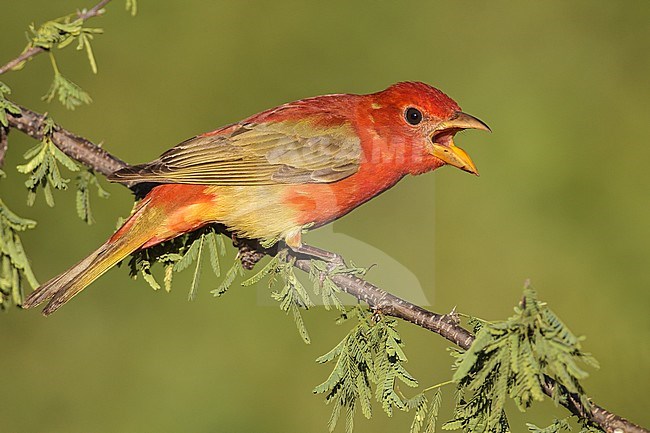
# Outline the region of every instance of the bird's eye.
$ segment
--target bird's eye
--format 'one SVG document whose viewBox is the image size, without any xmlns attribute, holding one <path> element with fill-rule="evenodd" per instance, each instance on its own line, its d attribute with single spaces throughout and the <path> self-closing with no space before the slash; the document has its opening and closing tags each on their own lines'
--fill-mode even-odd
<svg viewBox="0 0 650 433">
<path fill-rule="evenodd" d="M 420 123 L 422 120 L 422 114 L 418 109 L 413 107 L 409 107 L 405 112 L 405 118 L 408 123 L 412 125 L 416 125 Z"/>
</svg>

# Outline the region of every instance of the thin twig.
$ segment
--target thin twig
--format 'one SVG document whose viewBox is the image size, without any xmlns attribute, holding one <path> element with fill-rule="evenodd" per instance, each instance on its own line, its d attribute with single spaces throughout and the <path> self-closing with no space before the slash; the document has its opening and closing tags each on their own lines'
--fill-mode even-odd
<svg viewBox="0 0 650 433">
<path fill-rule="evenodd" d="M 32 47 L 19 55 L 19 56 L 0 67 L 0 75 L 1 75 L 12 69 L 17 66 L 23 62 L 28 60 L 40 53 L 45 51 L 45 49 L 41 47 Z"/>
<path fill-rule="evenodd" d="M 77 14 L 79 18 L 85 21 L 89 18 L 97 16 L 103 14 L 103 8 L 112 0 L 102 0 L 90 9 L 86 11 L 78 12 Z"/>
<path fill-rule="evenodd" d="M 2 169 L 4 162 L 5 157 L 8 146 L 8 137 L 9 129 L 1 125 L 0 126 L 0 169 Z"/>
<path fill-rule="evenodd" d="M 102 148 L 88 140 L 58 126 L 56 126 L 51 138 L 55 145 L 65 153 L 93 170 L 106 176 L 119 169 L 126 167 L 126 163 L 110 154 Z M 21 115 L 14 115 L 8 112 L 7 115 L 10 127 L 19 130 L 24 133 L 37 140 L 42 140 L 43 122 L 46 116 L 17 105 L 21 111 Z"/>
<path fill-rule="evenodd" d="M 16 67 L 26 61 L 47 50 L 42 47 L 31 47 L 23 52 L 18 56 L 0 67 L 0 75 L 1 75 Z M 103 8 L 112 0 L 102 0 L 90 9 L 83 11 L 77 13 L 77 16 L 84 21 L 90 18 L 101 15 L 103 12 Z"/>
<path fill-rule="evenodd" d="M 345 292 L 366 303 L 372 308 L 376 308 L 384 314 L 399 318 L 436 333 L 465 350 L 469 349 L 475 338 L 473 334 L 464 328 L 450 315 L 443 315 L 429 311 L 389 293 L 367 281 L 352 275 L 340 274 L 330 275 L 331 280 Z M 579 397 L 568 393 L 564 393 L 567 397 L 566 401 L 561 402 L 571 413 L 596 425 L 608 433 L 650 433 L 650 431 L 604 409 L 593 403 L 591 414 L 584 413 Z M 545 394 L 552 398 L 554 388 L 559 385 L 551 378 L 545 375 L 545 380 L 542 386 Z M 311 261 L 303 259 L 293 263 L 296 267 L 307 273 L 311 271 Z"/>
<path fill-rule="evenodd" d="M 367 281 L 356 276 L 343 274 L 336 274 L 329 276 L 335 284 L 349 294 L 386 314 L 409 322 L 438 334 L 465 350 L 469 348 L 474 340 L 474 335 L 460 325 L 453 314 L 439 314 L 427 310 L 389 293 Z M 78 136 L 58 126 L 52 140 L 63 152 L 97 172 L 107 175 L 128 165 L 86 139 Z M 650 431 L 604 409 L 593 403 L 590 414 L 585 414 L 577 396 L 565 393 L 567 398 L 561 402 L 571 413 L 596 425 L 607 433 L 650 433 Z M 36 139 L 40 138 L 44 116 L 21 107 L 21 114 L 17 115 L 8 114 L 9 126 L 17 129 Z M 550 396 L 557 384 L 551 377 L 545 377 L 542 387 L 545 393 Z M 312 261 L 298 258 L 293 265 L 309 274 Z M 268 254 L 270 252 L 259 247 L 260 253 Z"/>
</svg>

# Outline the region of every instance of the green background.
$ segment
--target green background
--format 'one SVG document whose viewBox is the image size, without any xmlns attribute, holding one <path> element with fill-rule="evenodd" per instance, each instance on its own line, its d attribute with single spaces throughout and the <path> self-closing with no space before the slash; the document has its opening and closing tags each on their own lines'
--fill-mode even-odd
<svg viewBox="0 0 650 433">
<path fill-rule="evenodd" d="M 495 133 L 466 132 L 456 141 L 470 153 L 481 171 L 480 179 L 450 168 L 404 181 L 390 191 L 336 222 L 333 229 L 384 251 L 414 273 L 436 312 L 453 309 L 492 320 L 510 316 L 526 277 L 574 332 L 588 336 L 584 345 L 602 364 L 584 384 L 596 402 L 643 425 L 650 425 L 648 386 L 650 382 L 650 248 L 649 109 L 650 91 L 650 5 L 647 1 L 443 2 L 368 2 L 140 1 L 138 17 L 128 17 L 122 0 L 110 3 L 107 15 L 90 23 L 106 30 L 94 43 L 100 73 L 93 77 L 83 56 L 69 47 L 58 56 L 62 72 L 89 92 L 95 102 L 71 112 L 39 100 L 48 88 L 51 75 L 46 55 L 33 60 L 23 70 L 0 77 L 12 88 L 14 101 L 49 113 L 66 128 L 100 143 L 127 162 L 146 162 L 183 139 L 290 100 L 326 93 L 378 91 L 399 80 L 421 80 L 438 86 L 459 102 L 464 110 L 485 120 Z M 303 345 L 290 318 L 260 299 L 262 289 L 234 287 L 220 300 L 208 294 L 219 282 L 206 269 L 197 301 L 186 302 L 188 275 L 178 279 L 173 293 L 153 292 L 142 280 L 132 281 L 124 269 L 113 270 L 55 315 L 45 320 L 38 312 L 13 310 L 0 316 L 0 361 L 2 365 L 0 432 L 216 432 L 227 431 L 324 432 L 331 408 L 310 392 L 330 371 L 313 360 L 340 340 L 347 329 L 333 325 L 336 314 L 317 308 L 304 314 L 313 344 Z M 13 131 L 6 167 L 8 178 L 0 181 L 1 197 L 16 213 L 39 221 L 38 227 L 22 237 L 41 282 L 64 270 L 106 239 L 119 216 L 128 214 L 133 199 L 125 188 L 109 185 L 111 200 L 93 200 L 97 223 L 89 228 L 76 217 L 73 192 L 56 193 L 57 207 L 49 209 L 40 195 L 33 209 L 25 206 L 24 176 L 14 170 L 32 141 Z M 31 21 L 38 23 L 93 3 L 85 1 L 1 0 L 0 63 L 16 56 L 24 46 L 24 31 Z M 441 337 L 402 323 L 410 371 L 426 386 L 449 379 L 451 361 Z M 371 422 L 357 416 L 356 431 L 407 431 L 412 415 L 399 413 L 389 421 L 378 406 Z M 567 413 L 546 401 L 524 416 L 510 408 L 513 431 L 522 432 L 526 420 L 545 425 Z M 338 251 L 361 265 L 373 264 L 373 256 L 353 256 L 344 244 Z M 368 277 L 391 291 L 380 267 Z M 447 405 L 441 418 L 452 416 Z"/>
</svg>

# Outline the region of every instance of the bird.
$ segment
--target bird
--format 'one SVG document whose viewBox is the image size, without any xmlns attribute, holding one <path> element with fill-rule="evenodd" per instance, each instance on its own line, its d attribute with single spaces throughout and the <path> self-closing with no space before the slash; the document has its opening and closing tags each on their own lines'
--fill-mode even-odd
<svg viewBox="0 0 650 433">
<path fill-rule="evenodd" d="M 71 268 L 41 285 L 22 304 L 22 308 L 31 308 L 49 300 L 42 313 L 47 316 L 55 311 L 103 274 L 131 254 L 213 223 L 220 223 L 239 238 L 283 242 L 294 252 L 329 261 L 336 259 L 331 254 L 302 242 L 303 232 L 322 226 L 335 220 L 392 187 L 407 175 L 419 175 L 449 165 L 478 176 L 476 167 L 469 155 L 453 142 L 457 132 L 468 129 L 491 131 L 484 122 L 462 111 L 456 102 L 437 88 L 422 82 L 398 82 L 379 92 L 367 94 L 332 94 L 297 100 L 253 115 L 243 120 L 191 138 L 166 151 L 154 161 L 121 169 L 108 176 L 108 180 L 130 186 L 147 184 L 147 192 L 121 227 L 100 247 Z"/>
</svg>

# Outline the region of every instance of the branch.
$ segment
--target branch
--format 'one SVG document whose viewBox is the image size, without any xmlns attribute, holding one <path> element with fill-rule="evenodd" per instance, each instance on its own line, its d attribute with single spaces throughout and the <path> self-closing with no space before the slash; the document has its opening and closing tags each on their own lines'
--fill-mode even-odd
<svg viewBox="0 0 650 433">
<path fill-rule="evenodd" d="M 28 60 L 43 52 L 48 51 L 42 47 L 32 47 L 22 52 L 19 56 L 11 60 L 4 65 L 0 67 L 0 75 L 1 75 L 17 67 Z M 78 11 L 77 14 L 78 18 L 84 21 L 90 18 L 97 16 L 102 15 L 104 11 L 103 8 L 112 0 L 102 0 L 89 10 Z"/>
<path fill-rule="evenodd" d="M 79 12 L 77 12 L 78 17 L 84 21 L 90 18 L 104 14 L 103 8 L 112 0 L 101 0 L 101 1 L 91 8 L 91 9 Z"/>
<path fill-rule="evenodd" d="M 330 276 L 333 282 L 347 293 L 384 314 L 399 318 L 440 335 L 464 350 L 468 350 L 475 338 L 473 334 L 460 325 L 453 314 L 443 315 L 429 311 L 389 293 L 365 280 L 352 275 L 336 274 Z M 118 169 L 128 166 L 127 164 L 88 140 L 57 126 L 56 130 L 51 139 L 63 152 L 97 172 L 107 175 Z M 596 425 L 607 433 L 650 433 L 650 431 L 627 420 L 593 403 L 590 414 L 584 413 L 578 396 L 565 393 L 568 398 L 560 403 L 573 414 Z M 44 116 L 22 107 L 20 115 L 7 114 L 10 128 L 15 128 L 36 139 L 40 139 Z M 551 377 L 546 377 L 541 387 L 548 396 L 553 395 L 553 389 L 558 385 Z M 312 265 L 310 260 L 299 258 L 293 264 L 300 270 L 309 273 Z M 259 248 L 260 253 L 269 254 L 266 250 Z"/>
<path fill-rule="evenodd" d="M 45 51 L 45 49 L 41 47 L 32 47 L 22 52 L 18 57 L 11 60 L 1 67 L 0 68 L 0 76 L 8 71 L 13 69 L 24 62 L 32 58 L 38 54 Z"/>
<path fill-rule="evenodd" d="M 2 169 L 4 162 L 5 156 L 8 146 L 8 137 L 9 129 L 4 127 L 5 126 L 0 125 L 0 170 Z"/>
<path fill-rule="evenodd" d="M 335 284 L 347 293 L 366 303 L 372 308 L 379 310 L 384 314 L 399 318 L 436 333 L 465 350 L 469 349 L 475 338 L 473 334 L 461 326 L 455 318 L 453 314 L 443 315 L 429 311 L 391 294 L 367 281 L 357 277 L 343 274 L 336 274 L 329 277 Z M 650 433 L 648 430 L 604 409 L 593 403 L 591 414 L 585 414 L 578 396 L 566 393 L 567 401 L 561 402 L 572 414 L 595 424 L 607 433 Z M 552 378 L 546 376 L 542 386 L 545 394 L 552 398 L 553 391 L 557 384 Z M 303 259 L 295 262 L 296 267 L 307 273 L 311 270 L 311 261 Z"/>
<path fill-rule="evenodd" d="M 54 144 L 66 154 L 71 157 L 97 172 L 106 176 L 117 170 L 128 166 L 125 162 L 113 156 L 99 146 L 84 138 L 62 128 L 57 125 L 54 132 L 51 137 Z M 43 123 L 46 116 L 17 105 L 21 111 L 21 115 L 13 115 L 7 111 L 7 116 L 10 128 L 14 128 L 22 132 L 39 141 L 43 138 Z"/>
</svg>

